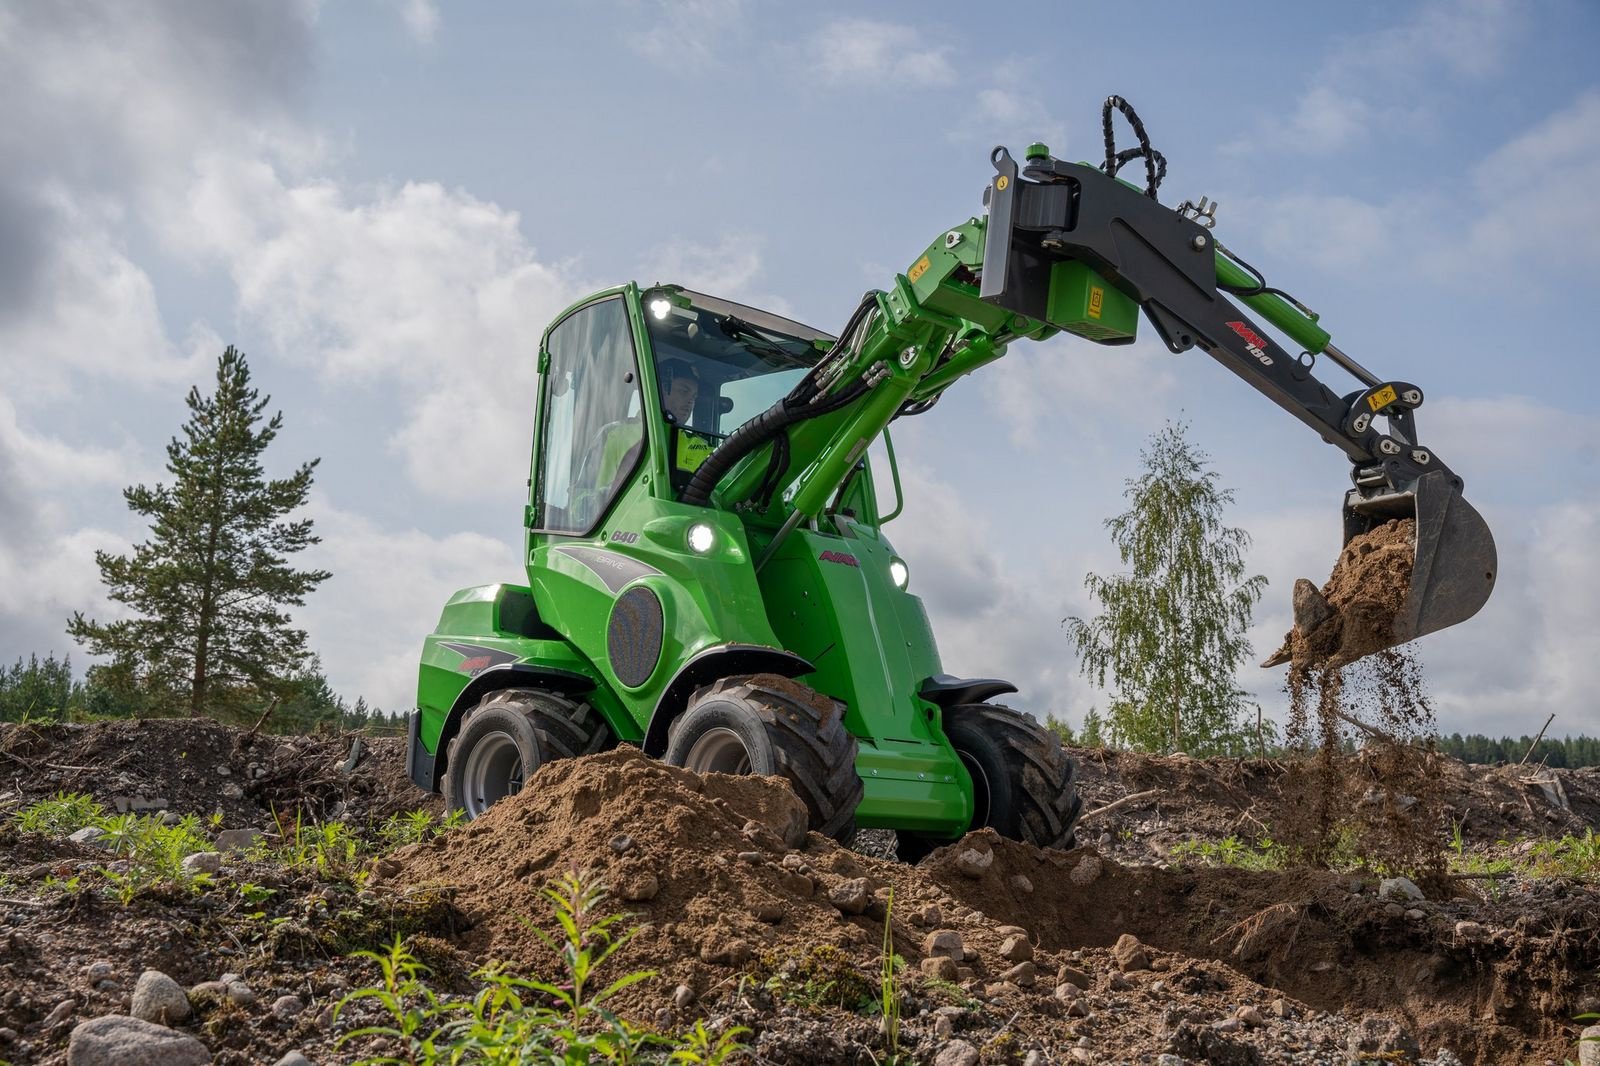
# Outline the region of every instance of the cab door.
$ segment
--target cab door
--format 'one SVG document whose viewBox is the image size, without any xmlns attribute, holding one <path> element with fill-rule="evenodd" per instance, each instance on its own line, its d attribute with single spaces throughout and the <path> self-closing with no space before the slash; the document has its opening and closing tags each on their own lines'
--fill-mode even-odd
<svg viewBox="0 0 1600 1066">
<path fill-rule="evenodd" d="M 541 616 L 598 666 L 607 666 L 605 634 L 611 606 L 624 584 L 655 569 L 627 554 L 624 545 L 609 545 L 603 538 L 603 524 L 631 485 L 645 470 L 647 452 L 635 339 L 623 295 L 593 301 L 569 314 L 547 333 L 540 397 L 542 414 L 535 456 L 527 558 L 529 574 Z"/>
</svg>

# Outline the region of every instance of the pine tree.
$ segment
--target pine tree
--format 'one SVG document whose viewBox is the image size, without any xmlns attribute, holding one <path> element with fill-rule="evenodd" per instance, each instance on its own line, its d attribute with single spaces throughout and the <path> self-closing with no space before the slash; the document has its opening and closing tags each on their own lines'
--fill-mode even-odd
<svg viewBox="0 0 1600 1066">
<path fill-rule="evenodd" d="M 191 715 L 217 712 L 256 692 L 275 691 L 305 659 L 306 633 L 292 627 L 284 608 L 303 604 L 304 596 L 330 575 L 324 570 L 294 570 L 286 558 L 318 542 L 309 519 L 285 520 L 307 501 L 317 459 L 301 465 L 289 478 L 266 480 L 260 458 L 282 427 L 282 412 L 262 420 L 270 399 L 251 387 L 246 357 L 230 345 L 218 360 L 215 393 L 206 397 L 192 387 L 186 400 L 191 415 L 166 450 L 172 485 L 133 486 L 123 491 L 130 510 L 150 519 L 151 537 L 126 556 L 97 551 L 95 560 L 112 599 L 128 605 L 139 617 L 110 622 L 87 621 L 79 611 L 69 622 L 68 633 L 110 664 L 92 671 L 157 701 L 180 698 Z"/>
<path fill-rule="evenodd" d="M 1128 510 L 1105 521 L 1128 573 L 1109 576 L 1088 574 L 1084 585 L 1103 610 L 1089 622 L 1075 617 L 1064 620 L 1080 658 L 1080 670 L 1103 688 L 1109 675 L 1116 684 L 1104 726 L 1111 743 L 1147 750 L 1244 753 L 1255 726 L 1245 721 L 1250 700 L 1236 682 L 1236 673 L 1252 652 L 1245 633 L 1267 581 L 1263 576 L 1244 576 L 1248 533 L 1222 525 L 1223 508 L 1232 502 L 1232 491 L 1220 488 L 1206 456 L 1186 441 L 1184 424 L 1167 424 L 1140 453 L 1144 472 L 1127 483 Z"/>
</svg>

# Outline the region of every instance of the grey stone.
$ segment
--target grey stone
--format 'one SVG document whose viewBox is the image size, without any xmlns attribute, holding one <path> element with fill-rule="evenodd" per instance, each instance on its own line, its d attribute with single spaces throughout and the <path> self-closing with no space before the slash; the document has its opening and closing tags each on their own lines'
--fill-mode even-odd
<svg viewBox="0 0 1600 1066">
<path fill-rule="evenodd" d="M 1400 877 L 1382 879 L 1379 888 L 1379 898 L 1384 899 L 1395 899 L 1417 901 L 1425 899 L 1423 892 L 1417 885 L 1408 878 Z"/>
<path fill-rule="evenodd" d="M 169 802 L 166 798 L 158 797 L 145 797 L 141 795 L 114 796 L 112 802 L 118 813 L 122 813 L 164 810 L 169 806 Z"/>
<path fill-rule="evenodd" d="M 948 956 L 931 956 L 920 960 L 919 969 L 923 975 L 948 982 L 954 982 L 958 976 L 958 968 L 954 959 Z"/>
<path fill-rule="evenodd" d="M 941 908 L 936 902 L 928 902 L 911 916 L 914 923 L 927 927 L 936 927 L 942 924 L 943 920 Z"/>
<path fill-rule="evenodd" d="M 290 1050 L 276 1062 L 275 1066 L 316 1066 L 298 1050 Z"/>
<path fill-rule="evenodd" d="M 236 783 L 230 782 L 225 784 L 219 789 L 219 793 L 223 798 L 231 800 L 242 800 L 244 796 L 244 791 L 242 787 Z"/>
<path fill-rule="evenodd" d="M 964 1040 L 955 1039 L 948 1042 L 940 1049 L 934 1060 L 934 1066 L 977 1066 L 980 1057 L 978 1049 L 972 1044 Z"/>
<path fill-rule="evenodd" d="M 272 1013 L 276 1016 L 283 1019 L 290 1019 L 304 1011 L 304 1004 L 298 996 L 292 995 L 283 995 L 274 1000 L 270 1008 Z"/>
<path fill-rule="evenodd" d="M 965 959 L 964 947 L 960 933 L 954 930 L 942 929 L 929 933 L 924 939 L 922 946 L 923 954 L 927 956 L 946 956 L 959 963 Z"/>
<path fill-rule="evenodd" d="M 74 1000 L 69 999 L 58 1002 L 46 1016 L 41 1023 L 41 1028 L 48 1030 L 64 1023 L 72 1018 L 76 1008 L 76 1004 Z"/>
<path fill-rule="evenodd" d="M 210 851 L 190 854 L 182 860 L 181 865 L 183 872 L 192 877 L 201 874 L 216 874 L 221 868 L 223 856 L 220 852 Z"/>
<path fill-rule="evenodd" d="M 619 833 L 610 840 L 609 845 L 611 849 L 615 854 L 620 855 L 625 854 L 635 846 L 635 841 L 631 836 L 625 833 Z"/>
<path fill-rule="evenodd" d="M 1037 979 L 1037 966 L 1031 961 L 1023 961 L 1003 972 L 1000 976 L 1003 981 L 1008 981 L 1021 987 L 1031 987 Z"/>
<path fill-rule="evenodd" d="M 186 1020 L 192 1012 L 188 997 L 175 980 L 159 970 L 145 970 L 138 978 L 132 996 L 130 1014 L 140 1020 L 168 1025 Z"/>
<path fill-rule="evenodd" d="M 872 899 L 871 886 L 866 878 L 853 878 L 834 886 L 829 893 L 829 900 L 837 910 L 847 915 L 858 915 L 864 913 Z"/>
<path fill-rule="evenodd" d="M 1177 1055 L 1169 1053 L 1163 1053 L 1157 1057 L 1156 1066 L 1186 1066 L 1185 1060 L 1181 1057 Z"/>
<path fill-rule="evenodd" d="M 1481 923 L 1463 920 L 1455 923 L 1454 928 L 1455 937 L 1459 940 L 1467 942 L 1480 942 L 1488 939 L 1487 931 Z"/>
<path fill-rule="evenodd" d="M 1246 1005 L 1240 1007 L 1236 1012 L 1236 1018 L 1251 1028 L 1260 1028 L 1266 1024 L 1266 1019 L 1258 1008 L 1252 1005 Z"/>
<path fill-rule="evenodd" d="M 194 1037 L 153 1023 L 122 1015 L 109 1015 L 78 1024 L 71 1033 L 67 1054 L 67 1066 L 206 1066 L 213 1060 L 205 1045 Z"/>
<path fill-rule="evenodd" d="M 257 1000 L 257 995 L 249 986 L 242 981 L 226 982 L 228 1000 L 239 1006 L 248 1006 L 254 1004 Z"/>
<path fill-rule="evenodd" d="M 108 961 L 101 960 L 90 964 L 84 969 L 84 976 L 93 984 L 113 977 L 115 972 L 113 964 Z"/>
<path fill-rule="evenodd" d="M 100 841 L 106 835 L 104 830 L 94 826 L 87 826 L 76 831 L 69 835 L 68 839 L 74 843 L 107 847 L 107 844 Z"/>
<path fill-rule="evenodd" d="M 1111 955 L 1119 968 L 1125 972 L 1150 969 L 1150 961 L 1146 948 L 1137 938 L 1130 934 L 1122 934 L 1112 949 Z"/>
<path fill-rule="evenodd" d="M 1027 895 L 1033 893 L 1033 885 L 1030 879 L 1021 874 L 1015 874 L 1010 879 L 1010 884 L 1014 891 L 1022 895 Z"/>
<path fill-rule="evenodd" d="M 1023 1066 L 1047 1066 L 1047 1061 L 1043 1052 L 1037 1049 L 1032 1049 L 1027 1052 L 1023 1062 Z"/>
<path fill-rule="evenodd" d="M 1580 1035 L 1578 1047 L 1578 1060 L 1579 1066 L 1600 1066 L 1600 1025 L 1592 1025 L 1585 1028 Z"/>
<path fill-rule="evenodd" d="M 1034 948 L 1025 935 L 1011 935 L 1004 940 L 1000 949 L 1000 954 L 1003 959 L 1015 963 L 1031 960 L 1034 956 Z"/>
<path fill-rule="evenodd" d="M 265 838 L 259 830 L 246 828 L 225 830 L 218 833 L 214 841 L 214 845 L 217 850 L 223 852 L 247 850 Z"/>
<path fill-rule="evenodd" d="M 987 848 L 970 847 L 960 851 L 956 858 L 957 867 L 960 872 L 967 876 L 976 878 L 981 877 L 992 866 L 994 858 L 993 852 Z"/>
</svg>

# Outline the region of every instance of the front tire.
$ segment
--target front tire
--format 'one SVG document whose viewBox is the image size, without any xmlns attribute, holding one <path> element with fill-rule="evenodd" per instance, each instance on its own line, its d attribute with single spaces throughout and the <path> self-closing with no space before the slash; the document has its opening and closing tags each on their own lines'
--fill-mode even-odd
<svg viewBox="0 0 1600 1066">
<path fill-rule="evenodd" d="M 519 792 L 538 768 L 551 760 L 595 753 L 611 745 L 613 737 L 602 716 L 592 706 L 535 689 L 507 689 L 488 694 L 470 711 L 446 751 L 446 769 L 442 783 L 448 811 L 463 811 L 469 820 L 477 818 L 497 801 Z"/>
<path fill-rule="evenodd" d="M 684 714 L 672 723 L 664 761 L 699 772 L 750 773 L 785 777 L 808 809 L 809 828 L 842 841 L 851 840 L 855 830 L 855 811 L 863 795 L 863 784 L 855 769 L 857 742 L 844 726 L 844 706 L 790 679 L 775 675 L 749 675 L 725 679 L 696 692 Z"/>
<path fill-rule="evenodd" d="M 1002 836 L 1043 848 L 1068 849 L 1075 844 L 1075 827 L 1082 807 L 1075 780 L 1076 766 L 1055 735 L 1041 726 L 1033 717 L 1000 705 L 966 704 L 945 709 L 942 728 L 971 777 L 974 789 L 974 816 L 968 830 L 989 827 Z M 944 842 L 902 831 L 898 835 L 898 856 L 913 863 Z"/>
</svg>

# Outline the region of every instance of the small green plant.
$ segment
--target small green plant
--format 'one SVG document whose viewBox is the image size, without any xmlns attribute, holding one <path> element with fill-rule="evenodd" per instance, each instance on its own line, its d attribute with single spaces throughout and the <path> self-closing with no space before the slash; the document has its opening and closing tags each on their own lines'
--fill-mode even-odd
<svg viewBox="0 0 1600 1066">
<path fill-rule="evenodd" d="M 36 802 L 15 814 L 17 829 L 60 836 L 100 823 L 106 816 L 105 809 L 88 794 L 59 792 L 53 798 Z"/>
<path fill-rule="evenodd" d="M 1254 845 L 1248 845 L 1232 835 L 1219 841 L 1191 840 L 1181 842 L 1171 849 L 1171 858 L 1180 863 L 1192 858 L 1209 865 L 1239 868 L 1249 870 L 1282 870 L 1289 862 L 1288 849 L 1263 835 Z"/>
<path fill-rule="evenodd" d="M 418 809 L 393 815 L 379 828 L 378 835 L 388 850 L 422 842 L 463 823 L 466 811 L 457 809 L 442 817 L 436 817 L 430 810 Z"/>
<path fill-rule="evenodd" d="M 894 952 L 892 924 L 893 906 L 893 889 L 891 886 L 887 898 L 881 959 L 879 1007 L 889 1062 L 898 1062 L 900 1057 L 898 1042 L 901 1018 L 901 1002 L 900 971 L 905 967 L 905 960 Z"/>
<path fill-rule="evenodd" d="M 602 912 L 604 885 L 585 875 L 570 871 L 544 889 L 560 931 L 556 938 L 533 930 L 560 959 L 560 977 L 552 982 L 518 977 L 494 963 L 475 974 L 484 986 L 469 999 L 439 997 L 422 980 L 427 971 L 398 937 L 385 953 L 355 952 L 378 963 L 382 982 L 347 994 L 334 1009 L 336 1017 L 357 1001 L 370 1000 L 382 1007 L 386 1023 L 365 1026 L 339 1037 L 338 1046 L 363 1037 L 383 1037 L 399 1045 L 398 1055 L 359 1059 L 360 1063 L 454 1064 L 459 1063 L 514 1064 L 532 1061 L 571 1064 L 640 1062 L 649 1057 L 677 1063 L 718 1066 L 746 1049 L 740 1039 L 748 1031 L 736 1027 L 714 1036 L 700 1021 L 676 1040 L 637 1028 L 606 1009 L 606 1001 L 626 988 L 655 975 L 649 971 L 632 971 L 603 984 L 598 973 L 635 933 L 617 929 L 627 915 Z"/>
</svg>

